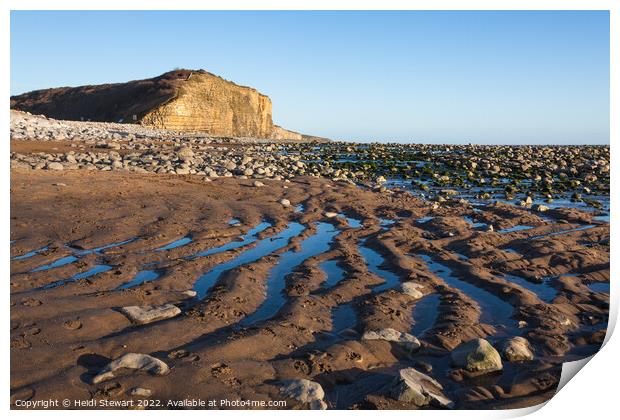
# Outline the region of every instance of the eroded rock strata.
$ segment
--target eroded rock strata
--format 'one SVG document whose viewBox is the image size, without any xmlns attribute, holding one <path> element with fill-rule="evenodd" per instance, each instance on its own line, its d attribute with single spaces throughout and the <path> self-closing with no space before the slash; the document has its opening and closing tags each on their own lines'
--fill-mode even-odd
<svg viewBox="0 0 620 420">
<path fill-rule="evenodd" d="M 272 104 L 269 97 L 252 88 L 238 85 L 203 70 L 175 70 L 154 78 L 121 83 L 75 87 L 64 87 L 34 91 L 11 97 L 11 108 L 64 120 L 138 123 L 151 127 L 184 132 L 202 132 L 215 136 L 247 137 L 283 140 L 302 140 L 302 135 L 274 125 L 272 119 Z"/>
</svg>

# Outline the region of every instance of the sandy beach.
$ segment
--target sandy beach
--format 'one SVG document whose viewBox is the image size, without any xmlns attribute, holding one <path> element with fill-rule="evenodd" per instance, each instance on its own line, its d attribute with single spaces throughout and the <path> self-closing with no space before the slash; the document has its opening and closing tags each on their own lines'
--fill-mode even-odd
<svg viewBox="0 0 620 420">
<path fill-rule="evenodd" d="M 205 175 L 152 173 L 122 170 L 36 170 L 15 164 L 11 172 L 11 406 L 18 400 L 57 398 L 115 401 L 152 399 L 157 401 L 216 400 L 286 401 L 286 407 L 363 408 L 511 408 L 535 405 L 552 397 L 559 379 L 561 363 L 596 353 L 605 336 L 609 299 L 609 224 L 590 211 L 561 207 L 541 211 L 498 201 L 479 206 L 454 197 L 438 203 L 420 198 L 405 188 L 372 188 L 346 181 L 303 175 L 257 181 L 247 177 L 217 177 L 205 182 Z M 479 338 L 487 340 L 502 359 L 481 367 L 459 363 L 456 353 Z M 75 141 L 13 140 L 11 152 L 25 155 L 79 151 Z M 412 369 L 425 387 L 423 401 L 403 395 L 403 370 Z M 131 353 L 149 356 L 166 365 L 166 369 L 124 362 L 112 370 L 109 363 Z M 322 395 L 308 398 L 308 392 L 286 391 L 287 384 L 295 387 L 304 379 L 320 385 Z M 485 363 L 495 357 L 484 352 Z"/>
</svg>

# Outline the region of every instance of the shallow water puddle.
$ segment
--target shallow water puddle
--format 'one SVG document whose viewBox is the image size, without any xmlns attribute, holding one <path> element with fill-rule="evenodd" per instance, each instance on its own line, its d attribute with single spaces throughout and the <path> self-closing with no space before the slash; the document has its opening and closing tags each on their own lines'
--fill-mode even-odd
<svg viewBox="0 0 620 420">
<path fill-rule="evenodd" d="M 468 261 L 469 259 L 469 257 L 463 254 L 455 252 L 452 253 L 457 256 L 460 260 L 464 261 Z"/>
<path fill-rule="evenodd" d="M 48 246 L 44 246 L 44 247 L 33 250 L 18 256 L 12 257 L 11 260 L 16 260 L 14 261 L 22 260 L 33 257 L 34 256 L 49 249 L 49 247 Z"/>
<path fill-rule="evenodd" d="M 130 288 L 141 284 L 148 281 L 153 281 L 161 276 L 161 272 L 156 270 L 142 270 L 136 274 L 132 280 L 117 287 L 117 290 L 121 290 Z"/>
<path fill-rule="evenodd" d="M 385 282 L 372 288 L 372 292 L 376 293 L 395 288 L 400 284 L 400 278 L 395 274 L 379 267 L 384 263 L 385 260 L 378 252 L 364 245 L 366 241 L 363 241 L 358 247 L 360 252 L 365 259 L 369 270 L 386 281 Z"/>
<path fill-rule="evenodd" d="M 358 323 L 357 313 L 354 307 L 352 302 L 349 302 L 338 305 L 332 309 L 332 333 L 338 333 L 344 330 L 351 329 L 355 328 Z"/>
<path fill-rule="evenodd" d="M 69 246 L 68 247 L 73 250 L 76 255 L 81 256 L 89 255 L 95 253 L 99 254 L 102 251 L 107 249 L 124 245 L 136 241 L 137 239 L 136 237 L 125 240 L 108 244 L 98 247 L 90 249 L 82 249 L 76 248 Z"/>
<path fill-rule="evenodd" d="M 254 262 L 265 256 L 270 254 L 287 245 L 292 237 L 297 236 L 303 232 L 305 228 L 302 224 L 295 222 L 291 222 L 284 231 L 278 233 L 276 237 L 270 237 L 260 240 L 255 247 L 242 252 L 233 259 L 227 262 L 218 265 L 208 272 L 199 277 L 195 283 L 192 289 L 197 292 L 197 298 L 200 299 L 204 298 L 208 291 L 216 282 L 221 274 L 242 265 Z"/>
<path fill-rule="evenodd" d="M 434 216 L 425 216 L 427 217 L 422 217 L 417 219 L 416 221 L 419 223 L 423 224 L 426 223 L 431 220 L 434 219 Z"/>
<path fill-rule="evenodd" d="M 73 255 L 63 257 L 52 262 L 48 264 L 44 264 L 29 271 L 31 272 L 37 272 L 51 269 L 63 266 L 72 263 L 76 261 L 81 257 L 92 254 L 98 254 L 102 251 L 107 249 L 124 245 L 132 242 L 138 239 L 134 237 L 127 240 L 112 243 L 108 244 L 98 247 L 90 249 L 78 249 L 68 245 L 65 246 L 73 251 Z"/>
<path fill-rule="evenodd" d="M 63 266 L 74 262 L 78 260 L 78 257 L 74 256 L 75 255 L 71 255 L 59 259 L 54 261 L 51 263 L 40 266 L 29 271 L 32 272 L 37 272 L 55 268 Z"/>
<path fill-rule="evenodd" d="M 603 215 L 595 216 L 594 215 L 593 220 L 598 221 L 607 222 L 605 223 L 610 223 L 610 214 L 606 214 L 608 215 Z"/>
<path fill-rule="evenodd" d="M 508 233 L 520 231 L 527 230 L 534 228 L 534 226 L 524 225 L 517 225 L 509 228 L 501 229 L 497 230 L 498 233 Z"/>
<path fill-rule="evenodd" d="M 235 218 L 231 218 L 228 222 L 228 225 L 234 226 L 242 224 L 240 220 Z"/>
<path fill-rule="evenodd" d="M 113 266 L 107 265 L 97 265 L 90 269 L 84 272 L 77 274 L 66 279 L 61 280 L 51 283 L 39 288 L 45 290 L 61 286 L 67 283 L 75 282 L 76 281 L 87 278 L 100 273 L 105 272 L 113 268 Z"/>
<path fill-rule="evenodd" d="M 421 336 L 433 327 L 436 321 L 439 312 L 440 296 L 435 293 L 425 296 L 416 302 L 413 310 L 412 317 L 414 323 L 411 332 L 414 336 L 419 337 Z"/>
<path fill-rule="evenodd" d="M 471 216 L 462 216 L 462 217 L 467 223 L 471 225 L 475 228 L 480 228 L 485 227 L 488 225 L 486 223 L 480 222 L 475 222 Z"/>
<path fill-rule="evenodd" d="M 379 218 L 379 224 L 383 231 L 387 230 L 396 223 L 396 220 L 391 219 Z"/>
<path fill-rule="evenodd" d="M 527 238 L 527 239 L 532 240 L 539 239 L 547 237 L 555 236 L 569 233 L 579 231 L 586 230 L 597 226 L 595 225 L 587 225 L 576 228 L 574 228 L 546 234 L 538 235 Z"/>
<path fill-rule="evenodd" d="M 545 302 L 549 303 L 557 296 L 558 292 L 554 287 L 547 285 L 545 280 L 540 283 L 536 283 L 529 281 L 525 278 L 513 275 L 505 274 L 502 277 L 506 280 L 513 283 L 517 284 L 531 291 L 536 294 L 539 298 Z"/>
<path fill-rule="evenodd" d="M 327 279 L 321 284 L 325 287 L 332 287 L 334 286 L 344 279 L 345 272 L 339 265 L 339 260 L 328 260 L 319 264 L 318 267 L 327 275 Z"/>
<path fill-rule="evenodd" d="M 362 220 L 349 217 L 341 213 L 337 215 L 339 216 L 337 217 L 345 218 L 349 227 L 354 228 L 358 228 L 363 227 L 363 225 Z"/>
<path fill-rule="evenodd" d="M 162 247 L 154 249 L 156 250 L 154 251 L 165 251 L 181 247 L 186 245 L 192 242 L 192 238 L 190 236 L 186 236 L 182 238 L 174 241 Z"/>
<path fill-rule="evenodd" d="M 480 321 L 495 326 L 502 325 L 510 327 L 514 327 L 516 323 L 511 318 L 514 309 L 510 304 L 504 301 L 493 294 L 485 290 L 459 279 L 452 274 L 452 270 L 443 264 L 435 262 L 427 255 L 419 254 L 419 257 L 425 261 L 430 271 L 437 275 L 447 284 L 451 287 L 461 290 L 463 293 L 477 302 L 481 309 Z"/>
<path fill-rule="evenodd" d="M 203 257 L 215 254 L 237 248 L 248 245 L 256 241 L 258 233 L 259 233 L 272 226 L 272 224 L 268 222 L 261 222 L 261 223 L 247 232 L 247 234 L 242 236 L 241 240 L 233 241 L 227 243 L 218 247 L 213 248 L 199 252 L 192 256 L 185 258 L 188 259 L 193 259 L 197 257 Z"/>
<path fill-rule="evenodd" d="M 608 282 L 593 282 L 595 283 L 591 283 L 587 284 L 587 287 L 592 291 L 598 293 L 605 293 L 609 294 L 610 292 L 610 283 Z"/>
<path fill-rule="evenodd" d="M 294 207 L 294 212 L 297 213 L 303 213 L 305 210 L 305 205 L 303 204 L 299 204 Z"/>
<path fill-rule="evenodd" d="M 240 324 L 246 327 L 258 322 L 266 320 L 274 316 L 287 301 L 288 297 L 283 292 L 285 285 L 286 276 L 293 271 L 293 269 L 301 264 L 309 258 L 325 252 L 330 249 L 332 240 L 340 231 L 331 224 L 323 222 L 318 222 L 317 225 L 316 233 L 302 241 L 298 252 L 291 250 L 280 255 L 278 263 L 271 269 L 269 276 L 266 282 L 267 290 L 267 295 L 266 299 L 255 312 L 243 319 Z"/>
</svg>

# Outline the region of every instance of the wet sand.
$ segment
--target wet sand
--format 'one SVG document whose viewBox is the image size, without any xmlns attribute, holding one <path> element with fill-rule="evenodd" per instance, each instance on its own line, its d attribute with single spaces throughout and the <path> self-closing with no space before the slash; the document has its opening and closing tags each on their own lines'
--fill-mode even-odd
<svg viewBox="0 0 620 420">
<path fill-rule="evenodd" d="M 254 187 L 252 180 L 220 177 L 206 184 L 199 176 L 142 174 L 119 171 L 38 171 L 11 169 L 11 257 L 11 311 L 11 400 L 52 398 L 128 400 L 134 387 L 150 389 L 154 400 L 219 399 L 281 400 L 280 381 L 305 378 L 322 384 L 328 408 L 417 408 L 386 396 L 385 387 L 402 367 L 417 367 L 441 383 L 455 407 L 493 409 L 523 407 L 541 403 L 554 395 L 562 363 L 595 353 L 604 339 L 609 299 L 604 287 L 588 285 L 609 283 L 609 225 L 582 211 L 558 209 L 542 214 L 502 203 L 476 207 L 454 200 L 437 208 L 405 191 L 375 191 L 324 178 L 296 177 L 290 182 L 265 180 L 263 187 Z M 463 341 L 484 336 L 493 344 L 513 335 L 528 338 L 536 355 L 532 361 L 505 362 L 502 372 L 476 376 L 450 365 L 450 352 Z M 130 352 L 150 354 L 171 367 L 165 377 L 129 371 L 109 381 L 93 385 L 92 378 L 110 361 Z M 136 326 L 119 309 L 126 306 L 160 305 L 171 302 L 182 310 L 178 317 Z M 385 328 L 418 333 L 423 347 L 412 353 L 388 341 L 361 339 L 365 331 Z M 400 291 L 399 283 L 415 280 L 436 303 L 427 304 Z M 506 232 L 487 232 L 470 221 L 493 224 Z M 424 305 L 422 320 L 414 319 L 417 304 Z M 288 408 L 307 406 L 288 399 Z M 288 208 L 279 203 L 284 197 L 293 204 Z M 326 217 L 326 212 L 340 213 L 343 217 Z"/>
</svg>

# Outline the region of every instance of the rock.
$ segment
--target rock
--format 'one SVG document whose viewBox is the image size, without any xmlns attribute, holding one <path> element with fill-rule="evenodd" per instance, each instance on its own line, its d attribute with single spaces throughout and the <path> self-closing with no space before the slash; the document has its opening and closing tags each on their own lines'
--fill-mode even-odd
<svg viewBox="0 0 620 420">
<path fill-rule="evenodd" d="M 494 228 L 492 224 L 488 224 L 486 230 L 488 232 L 494 232 Z"/>
<path fill-rule="evenodd" d="M 186 175 L 190 173 L 190 170 L 187 168 L 178 168 L 175 170 L 176 174 L 181 175 Z"/>
<path fill-rule="evenodd" d="M 181 313 L 181 310 L 173 304 L 165 304 L 158 306 L 129 306 L 121 308 L 121 312 L 129 318 L 133 322 L 137 324 L 146 324 L 165 319 L 174 317 Z"/>
<path fill-rule="evenodd" d="M 279 391 L 285 396 L 297 400 L 303 403 L 309 403 L 311 409 L 325 409 L 326 405 L 323 400 L 325 394 L 320 384 L 306 379 L 295 379 L 282 382 L 282 386 Z"/>
<path fill-rule="evenodd" d="M 391 385 L 390 396 L 399 401 L 408 403 L 412 403 L 420 407 L 428 405 L 431 403 L 442 408 L 452 408 L 455 404 L 442 393 L 443 388 L 441 384 L 431 377 L 412 368 L 406 368 L 400 370 L 398 375 L 395 380 Z"/>
<path fill-rule="evenodd" d="M 169 367 L 163 361 L 146 354 L 132 353 L 128 353 L 114 360 L 106 365 L 92 380 L 93 384 L 97 384 L 115 377 L 117 371 L 123 369 L 130 369 L 144 371 L 154 375 L 166 375 L 169 371 Z"/>
<path fill-rule="evenodd" d="M 471 372 L 491 372 L 503 369 L 501 358 L 496 349 L 485 339 L 478 338 L 471 340 L 460 345 L 452 351 L 451 356 L 452 361 L 455 366 L 463 368 Z"/>
<path fill-rule="evenodd" d="M 395 342 L 401 345 L 411 351 L 419 349 L 421 345 L 418 339 L 414 336 L 410 334 L 400 332 L 391 328 L 387 328 L 383 329 L 366 331 L 362 336 L 362 340 L 383 340 L 391 342 Z"/>
<path fill-rule="evenodd" d="M 132 396 L 144 397 L 148 397 L 152 395 L 152 391 L 149 389 L 138 387 L 134 387 L 130 392 Z"/>
<path fill-rule="evenodd" d="M 194 157 L 194 153 L 191 148 L 187 147 L 181 147 L 177 152 L 177 156 L 181 158 L 190 158 Z"/>
<path fill-rule="evenodd" d="M 424 293 L 420 290 L 424 287 L 420 284 L 415 282 L 405 282 L 401 284 L 401 291 L 405 294 L 409 295 L 415 299 L 419 299 L 423 297 Z"/>
<path fill-rule="evenodd" d="M 533 206 L 532 209 L 539 212 L 545 212 L 549 210 L 549 207 L 545 205 L 539 204 L 537 204 Z"/>
<path fill-rule="evenodd" d="M 50 162 L 46 164 L 46 169 L 51 170 L 60 170 L 60 171 L 64 169 L 64 167 L 61 163 L 57 162 Z"/>
<path fill-rule="evenodd" d="M 259 181 L 254 181 L 253 183 L 254 187 L 262 187 L 266 185 L 263 182 Z"/>
<path fill-rule="evenodd" d="M 322 400 L 314 400 L 310 402 L 310 409 L 313 410 L 326 410 L 327 408 L 327 404 Z"/>
<path fill-rule="evenodd" d="M 283 198 L 278 202 L 286 208 L 291 206 L 291 202 L 287 199 Z"/>
<path fill-rule="evenodd" d="M 333 218 L 338 216 L 338 213 L 334 212 L 326 212 L 325 211 L 324 216 L 328 218 Z"/>
<path fill-rule="evenodd" d="M 189 297 L 195 297 L 197 294 L 197 292 L 193 290 L 185 290 L 187 291 L 183 291 L 182 294 Z"/>
<path fill-rule="evenodd" d="M 505 360 L 513 362 L 520 361 L 533 360 L 534 356 L 529 341 L 523 337 L 517 336 L 506 340 L 502 342 L 502 344 L 500 348 L 501 354 Z"/>
</svg>

